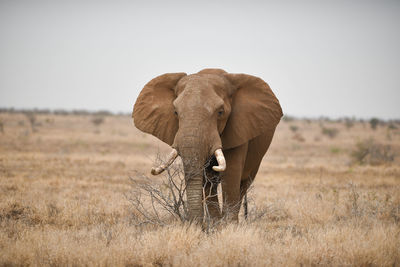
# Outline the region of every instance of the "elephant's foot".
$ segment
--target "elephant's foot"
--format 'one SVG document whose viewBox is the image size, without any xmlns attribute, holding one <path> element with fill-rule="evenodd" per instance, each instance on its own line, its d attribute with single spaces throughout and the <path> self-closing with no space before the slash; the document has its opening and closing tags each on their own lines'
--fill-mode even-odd
<svg viewBox="0 0 400 267">
<path fill-rule="evenodd" d="M 234 204 L 230 204 L 224 203 L 222 214 L 223 219 L 227 222 L 239 223 L 237 222 L 240 220 L 238 220 L 240 208 L 240 202 Z"/>
</svg>

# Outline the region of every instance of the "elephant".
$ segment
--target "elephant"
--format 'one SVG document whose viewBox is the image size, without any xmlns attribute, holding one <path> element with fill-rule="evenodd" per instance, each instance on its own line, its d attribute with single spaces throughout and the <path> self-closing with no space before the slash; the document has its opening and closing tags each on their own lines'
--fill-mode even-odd
<svg viewBox="0 0 400 267">
<path fill-rule="evenodd" d="M 205 204 L 211 218 L 215 219 L 223 217 L 230 221 L 237 221 L 242 201 L 257 173 L 263 157 L 266 153 L 271 143 L 275 130 L 283 114 L 279 101 L 274 94 L 267 83 L 260 78 L 246 74 L 238 74 L 228 73 L 221 69 L 208 68 L 194 74 L 178 73 L 167 73 L 156 77 L 147 83 L 141 91 L 134 105 L 132 115 L 135 126 L 142 131 L 153 135 L 170 146 L 172 150 L 164 164 L 152 168 L 151 173 L 157 175 L 167 168 L 179 155 L 182 160 L 186 186 L 186 196 L 190 221 L 201 222 L 204 218 Z M 218 200 L 217 188 L 219 181 L 221 185 L 223 203 L 221 212 Z M 206 179 L 208 173 L 218 178 L 210 182 Z M 204 192 L 210 192 L 204 202 Z"/>
</svg>

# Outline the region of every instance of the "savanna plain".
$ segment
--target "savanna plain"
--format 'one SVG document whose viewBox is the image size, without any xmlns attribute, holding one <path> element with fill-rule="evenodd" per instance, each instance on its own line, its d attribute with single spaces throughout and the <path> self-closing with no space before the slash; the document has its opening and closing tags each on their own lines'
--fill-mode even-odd
<svg viewBox="0 0 400 267">
<path fill-rule="evenodd" d="M 238 224 L 220 224 L 206 232 L 198 226 L 183 223 L 173 217 L 153 223 L 147 221 L 130 200 L 137 194 L 137 183 L 145 174 L 154 185 L 164 185 L 166 176 L 151 176 L 149 172 L 155 158 L 169 152 L 169 148 L 155 138 L 136 129 L 129 115 L 0 112 L 0 266 L 7 266 L 218 266 L 280 266 L 309 265 L 400 266 L 400 122 L 316 119 L 311 120 L 286 117 L 278 126 L 272 144 L 263 161 L 253 186 L 249 193 L 249 218 L 245 221 L 242 210 Z"/>
</svg>

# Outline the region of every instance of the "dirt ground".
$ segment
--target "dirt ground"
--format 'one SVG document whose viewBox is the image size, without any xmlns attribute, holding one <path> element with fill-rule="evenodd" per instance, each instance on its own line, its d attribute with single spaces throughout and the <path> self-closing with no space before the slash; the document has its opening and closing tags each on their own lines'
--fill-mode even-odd
<svg viewBox="0 0 400 267">
<path fill-rule="evenodd" d="M 246 222 L 241 214 L 240 224 L 226 225 L 210 233 L 205 233 L 198 227 L 171 221 L 164 226 L 139 226 L 133 222 L 134 213 L 127 197 L 133 186 L 129 178 L 135 179 L 138 172 L 148 174 L 157 154 L 167 153 L 170 148 L 155 138 L 136 129 L 129 116 L 71 115 L 4 113 L 0 114 L 0 266 L 16 265 L 51 266 L 69 265 L 149 266 L 156 265 L 191 266 L 276 266 L 313 265 L 400 266 L 400 123 L 380 123 L 374 131 L 369 122 L 316 120 L 284 120 L 279 124 L 272 144 L 263 161 L 249 196 L 250 219 Z M 159 183 L 161 176 L 150 178 Z"/>
</svg>

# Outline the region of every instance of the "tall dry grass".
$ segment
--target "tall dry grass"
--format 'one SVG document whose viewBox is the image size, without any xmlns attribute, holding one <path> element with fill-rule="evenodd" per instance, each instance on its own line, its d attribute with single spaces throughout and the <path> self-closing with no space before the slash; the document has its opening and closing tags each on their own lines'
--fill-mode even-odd
<svg viewBox="0 0 400 267">
<path fill-rule="evenodd" d="M 382 127 L 372 130 L 369 125 L 357 122 L 350 128 L 340 122 L 324 122 L 328 127 L 340 129 L 340 135 L 332 139 L 321 134 L 319 123 L 295 120 L 280 123 L 271 148 L 263 162 L 253 188 L 249 194 L 250 217 L 246 222 L 242 216 L 239 224 L 227 225 L 206 233 L 198 227 L 171 220 L 164 226 L 137 223 L 141 215 L 136 212 L 126 196 L 133 189 L 128 177 L 135 177 L 135 171 L 148 173 L 157 150 L 164 154 L 169 148 L 133 128 L 130 118 L 121 116 L 107 117 L 101 125 L 93 125 L 91 116 L 71 116 L 36 114 L 36 131 L 32 131 L 25 115 L 0 113 L 0 118 L 4 125 L 0 140 L 0 265 L 19 265 L 52 266 L 73 265 L 150 266 L 155 265 L 192 266 L 265 266 L 318 265 L 395 266 L 400 264 L 400 177 L 399 158 L 378 165 L 354 164 L 351 154 L 357 143 L 372 137 L 378 142 L 391 147 L 391 151 L 398 156 L 400 145 L 400 131 L 392 128 L 388 139 L 387 128 Z M 291 125 L 296 125 L 304 140 L 292 139 Z M 163 183 L 160 177 L 153 177 L 155 183 Z"/>
</svg>

